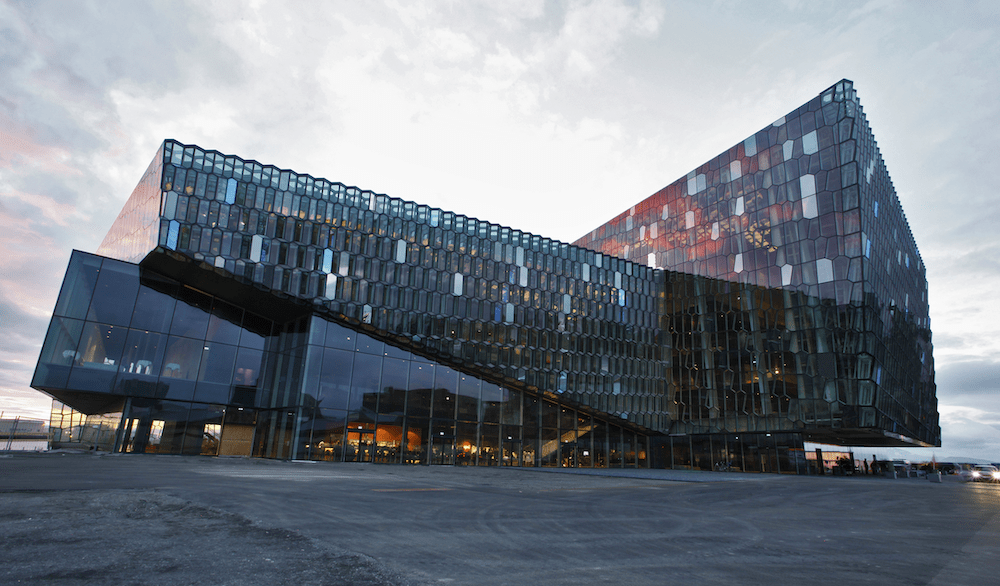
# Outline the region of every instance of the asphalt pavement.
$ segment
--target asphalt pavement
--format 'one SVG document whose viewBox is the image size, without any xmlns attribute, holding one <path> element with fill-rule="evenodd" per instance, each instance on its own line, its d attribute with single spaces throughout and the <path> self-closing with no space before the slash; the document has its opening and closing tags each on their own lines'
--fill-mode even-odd
<svg viewBox="0 0 1000 586">
<path fill-rule="evenodd" d="M 873 477 L 823 477 L 660 470 L 584 470 L 440 467 L 305 462 L 174 456 L 47 453 L 0 455 L 0 583 L 5 584 L 323 585 L 694 584 L 980 584 L 1000 574 L 1000 485 L 961 482 L 953 476 L 941 482 Z"/>
</svg>

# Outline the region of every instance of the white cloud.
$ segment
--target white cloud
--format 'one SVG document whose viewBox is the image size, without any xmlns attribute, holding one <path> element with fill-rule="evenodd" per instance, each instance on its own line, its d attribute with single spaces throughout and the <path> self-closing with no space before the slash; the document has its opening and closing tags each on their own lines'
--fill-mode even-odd
<svg viewBox="0 0 1000 586">
<path fill-rule="evenodd" d="M 440 28 L 429 32 L 426 36 L 427 41 L 434 46 L 430 56 L 432 60 L 440 60 L 452 64 L 466 63 L 478 54 L 479 49 L 467 35 L 444 28 Z"/>
</svg>

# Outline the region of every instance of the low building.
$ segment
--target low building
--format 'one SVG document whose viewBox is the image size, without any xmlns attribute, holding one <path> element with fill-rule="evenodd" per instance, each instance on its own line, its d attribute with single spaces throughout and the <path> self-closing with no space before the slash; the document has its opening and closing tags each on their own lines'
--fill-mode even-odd
<svg viewBox="0 0 1000 586">
<path fill-rule="evenodd" d="M 45 451 L 48 447 L 48 434 L 45 420 L 30 419 L 18 417 L 0 419 L 0 451 Z"/>
</svg>

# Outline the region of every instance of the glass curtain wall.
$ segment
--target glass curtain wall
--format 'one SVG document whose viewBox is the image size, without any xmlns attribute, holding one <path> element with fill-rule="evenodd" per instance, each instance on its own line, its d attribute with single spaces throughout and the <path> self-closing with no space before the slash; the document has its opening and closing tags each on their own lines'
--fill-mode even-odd
<svg viewBox="0 0 1000 586">
<path fill-rule="evenodd" d="M 55 394 L 112 406 L 120 424 L 109 443 L 124 452 L 252 456 L 340 461 L 452 465 L 565 466 L 592 465 L 590 437 L 582 449 L 578 437 L 589 434 L 596 419 L 573 408 L 490 382 L 415 354 L 323 318 L 309 315 L 279 324 L 225 300 L 182 285 L 131 264 L 75 252 L 33 382 Z M 68 438 L 82 429 L 71 416 L 59 417 L 70 422 L 58 431 Z M 639 460 L 625 457 L 617 465 L 637 466 Z M 622 427 L 603 424 L 619 437 Z"/>
</svg>

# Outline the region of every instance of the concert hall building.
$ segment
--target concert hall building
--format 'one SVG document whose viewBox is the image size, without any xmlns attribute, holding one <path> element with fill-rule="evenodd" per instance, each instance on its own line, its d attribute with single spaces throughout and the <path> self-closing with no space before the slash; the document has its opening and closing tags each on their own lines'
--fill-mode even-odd
<svg viewBox="0 0 1000 586">
<path fill-rule="evenodd" d="M 851 81 L 844 80 L 574 242 L 569 243 L 166 139 L 95 254 L 73 251 L 31 386 L 53 396 L 53 442 L 71 443 L 85 429 L 103 428 L 94 443 L 112 451 L 419 464 L 683 468 L 809 473 L 804 442 L 854 446 L 940 446 L 925 268 Z"/>
</svg>

